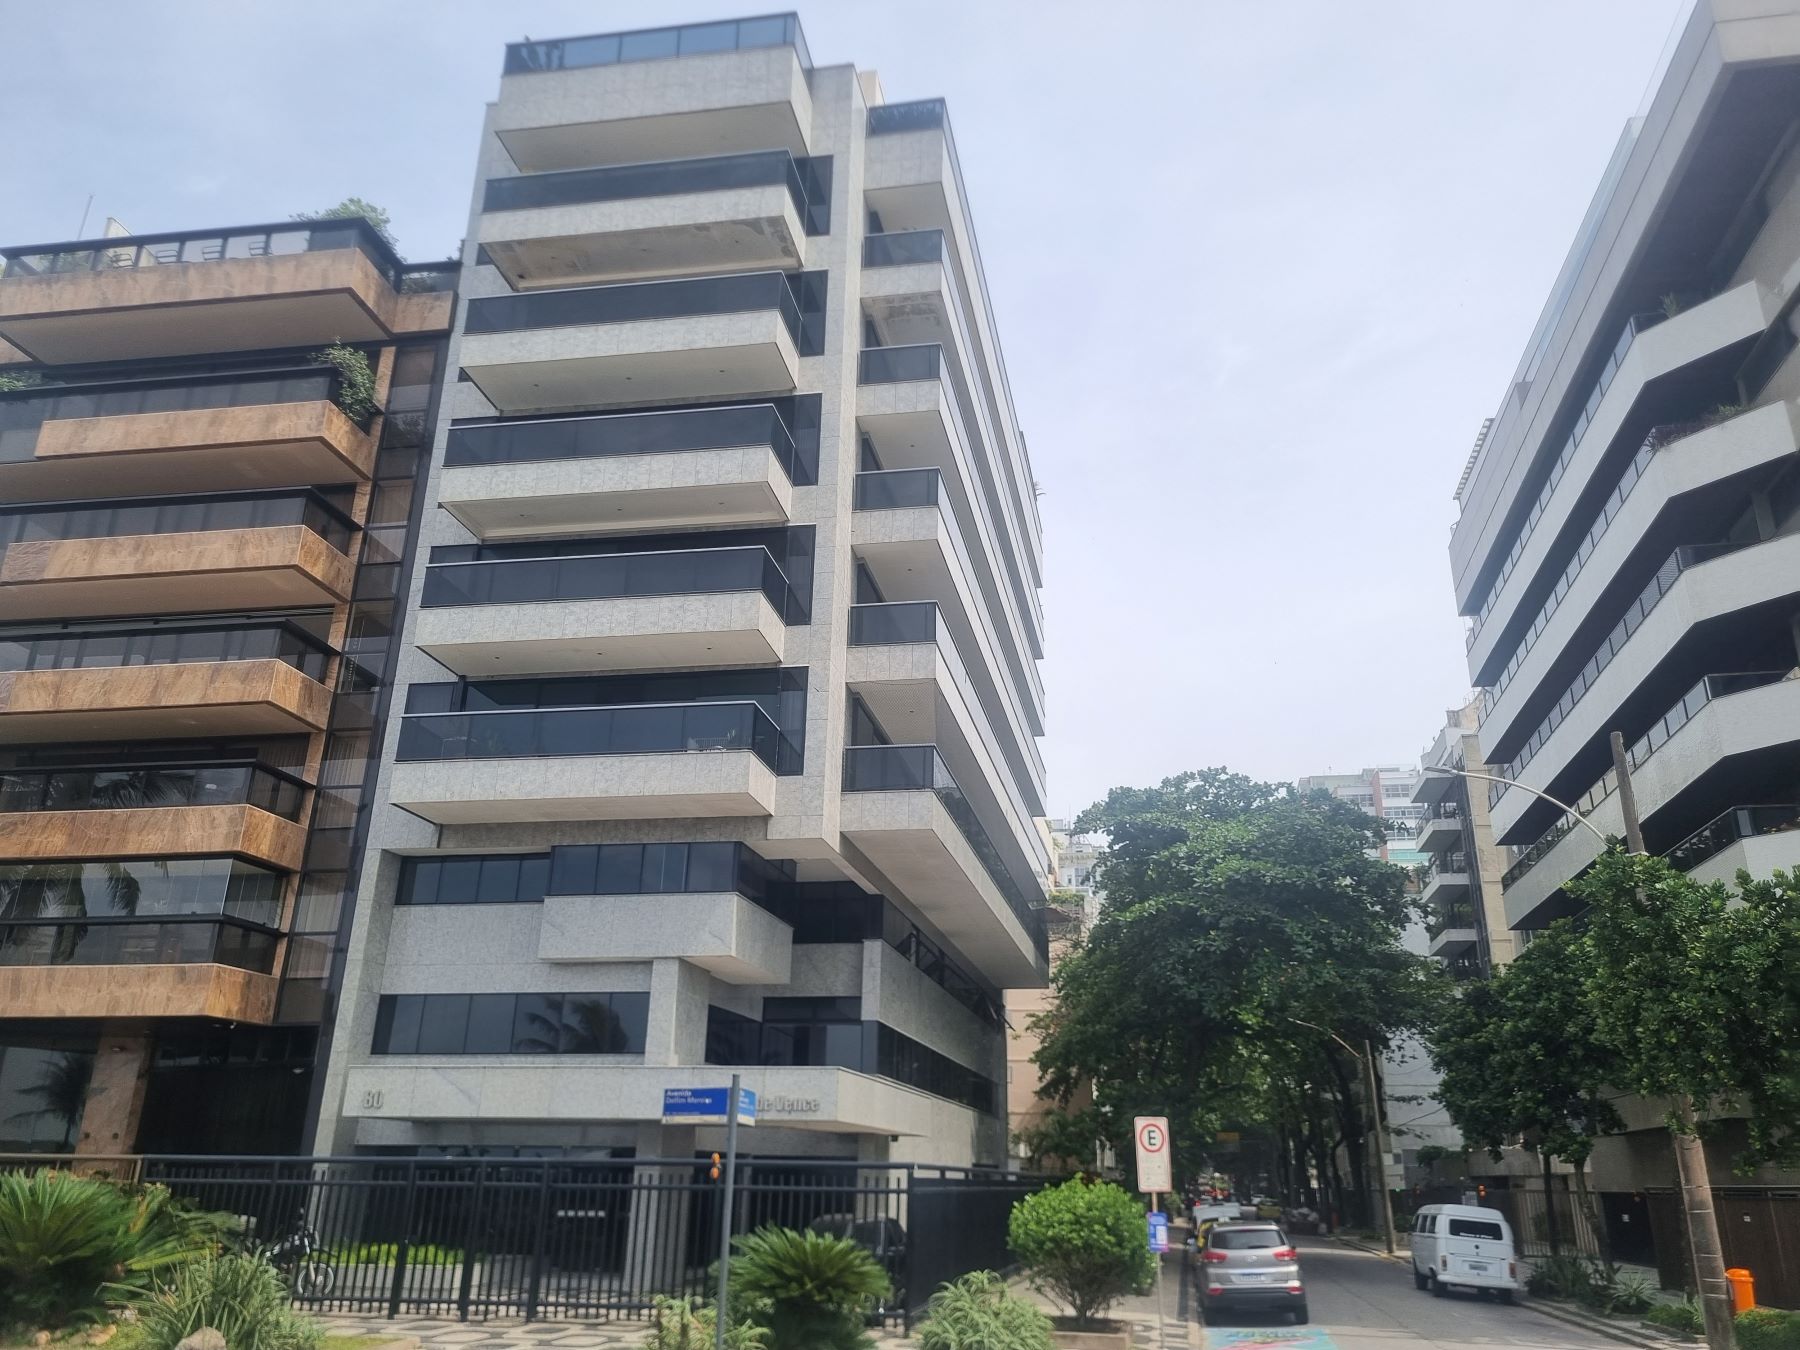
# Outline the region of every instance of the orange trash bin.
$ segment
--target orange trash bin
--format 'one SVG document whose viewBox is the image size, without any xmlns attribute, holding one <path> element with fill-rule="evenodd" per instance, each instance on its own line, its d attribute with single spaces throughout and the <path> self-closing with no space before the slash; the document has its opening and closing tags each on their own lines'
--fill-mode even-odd
<svg viewBox="0 0 1800 1350">
<path fill-rule="evenodd" d="M 1729 1268 L 1724 1272 L 1730 1285 L 1734 1313 L 1741 1313 L 1755 1306 L 1754 1283 L 1752 1272 L 1745 1268 Z"/>
</svg>

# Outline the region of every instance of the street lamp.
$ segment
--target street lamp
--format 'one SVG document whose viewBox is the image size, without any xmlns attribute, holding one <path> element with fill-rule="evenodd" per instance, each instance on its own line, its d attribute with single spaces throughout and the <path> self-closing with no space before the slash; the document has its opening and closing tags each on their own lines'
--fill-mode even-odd
<svg viewBox="0 0 1800 1350">
<path fill-rule="evenodd" d="M 1364 1053 L 1359 1053 L 1334 1031 L 1288 1015 L 1285 1020 L 1322 1033 L 1334 1040 L 1364 1068 L 1373 1128 L 1372 1138 L 1377 1154 L 1370 1179 L 1381 1197 L 1386 1251 L 1390 1256 L 1396 1253 L 1396 1240 L 1391 1195 L 1387 1185 L 1386 1166 L 1388 1147 L 1383 1113 L 1377 1088 L 1371 1042 L 1365 1038 Z"/>
<path fill-rule="evenodd" d="M 1704 1314 L 1709 1350 L 1729 1350 L 1733 1343 L 1733 1313 L 1704 1148 L 1697 1131 L 1692 1099 L 1678 1098 L 1674 1112 L 1683 1127 L 1670 1133 L 1681 1190 L 1691 1263 Z M 1609 738 L 1628 855 L 1647 853 L 1639 819 L 1629 757 L 1621 733 L 1615 730 Z M 1522 790 L 1550 802 L 1597 837 L 1607 849 L 1614 843 L 1573 807 L 1541 791 L 1507 778 L 1434 765 L 1421 772 L 1496 782 Z"/>
</svg>

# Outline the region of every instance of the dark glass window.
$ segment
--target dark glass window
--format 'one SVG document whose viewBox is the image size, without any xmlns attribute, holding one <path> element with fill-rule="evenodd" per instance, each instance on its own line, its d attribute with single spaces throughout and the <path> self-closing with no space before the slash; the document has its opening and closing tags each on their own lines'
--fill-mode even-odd
<svg viewBox="0 0 1800 1350">
<path fill-rule="evenodd" d="M 548 854 L 520 855 L 495 855 L 404 859 L 395 904 L 529 903 L 542 901 L 549 878 L 550 859 Z"/>
<path fill-rule="evenodd" d="M 585 994 L 479 994 L 383 995 L 379 1003 L 372 1049 L 376 1054 L 643 1054 L 647 1029 L 649 995 L 641 991 Z"/>
<path fill-rule="evenodd" d="M 466 994 L 435 994 L 424 996 L 424 1008 L 419 1037 L 418 1051 L 422 1054 L 463 1053 L 467 1035 L 470 996 Z"/>
</svg>

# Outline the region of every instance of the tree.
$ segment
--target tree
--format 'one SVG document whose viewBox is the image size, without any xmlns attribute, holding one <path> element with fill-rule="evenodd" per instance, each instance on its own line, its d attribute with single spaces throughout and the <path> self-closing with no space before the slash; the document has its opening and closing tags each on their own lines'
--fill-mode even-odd
<svg viewBox="0 0 1800 1350">
<path fill-rule="evenodd" d="M 1008 1245 L 1024 1266 L 1032 1286 L 1070 1307 L 1078 1328 L 1091 1329 L 1095 1319 L 1120 1298 L 1147 1290 L 1155 1274 L 1154 1260 L 1148 1248 L 1145 1212 L 1138 1199 L 1117 1186 L 1076 1178 L 1026 1197 L 1014 1206 L 1009 1220 Z"/>
<path fill-rule="evenodd" d="M 1604 1225 L 1587 1181 L 1586 1165 L 1597 1137 L 1624 1127 L 1607 1094 L 1619 1070 L 1617 1057 L 1599 1035 L 1595 1008 L 1588 989 L 1595 962 L 1591 940 L 1565 919 L 1547 927 L 1519 957 L 1487 981 L 1470 985 L 1446 1008 L 1430 1040 L 1431 1054 L 1442 1075 L 1438 1096 L 1471 1146 L 1485 1148 L 1498 1160 L 1502 1148 L 1522 1140 L 1545 1157 L 1560 1159 L 1573 1167 L 1576 1195 L 1589 1227 L 1604 1242 Z"/>
<path fill-rule="evenodd" d="M 1093 1169 L 1097 1144 L 1111 1143 L 1117 1151 L 1116 1137 L 1120 1130 L 1111 1113 L 1099 1106 L 1090 1106 L 1080 1111 L 1053 1110 L 1047 1113 L 1035 1124 L 1016 1134 L 1013 1141 L 1023 1147 L 1027 1159 L 1035 1169 L 1057 1164 L 1076 1170 Z"/>
<path fill-rule="evenodd" d="M 299 221 L 315 221 L 337 219 L 363 219 L 372 225 L 389 247 L 397 247 L 397 242 L 390 228 L 390 216 L 386 209 L 368 202 L 353 195 L 334 205 L 316 212 L 296 214 L 293 218 Z"/>
<path fill-rule="evenodd" d="M 1152 789 L 1117 789 L 1078 818 L 1076 829 L 1105 831 L 1111 843 L 1100 865 L 1108 903 L 1083 946 L 1060 963 L 1053 977 L 1058 1001 L 1033 1023 L 1045 1038 L 1036 1060 L 1044 1070 L 1046 1095 L 1065 1103 L 1089 1080 L 1118 1121 L 1140 1114 L 1168 1114 L 1182 1165 L 1227 1121 L 1269 1120 L 1278 1102 L 1305 1119 L 1322 1174 L 1338 1142 L 1346 1144 L 1359 1193 L 1369 1116 L 1357 1083 L 1357 1065 L 1331 1037 L 1384 1047 L 1397 1032 L 1425 1024 L 1443 986 L 1431 962 L 1404 951 L 1399 937 L 1417 908 L 1405 894 L 1404 872 L 1372 856 L 1382 840 L 1380 821 L 1323 793 L 1305 794 L 1215 769 L 1177 776 Z"/>
</svg>

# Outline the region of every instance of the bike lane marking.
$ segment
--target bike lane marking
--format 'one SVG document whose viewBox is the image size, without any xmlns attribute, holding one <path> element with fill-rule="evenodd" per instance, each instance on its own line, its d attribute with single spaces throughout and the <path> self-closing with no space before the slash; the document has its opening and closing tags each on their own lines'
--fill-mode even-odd
<svg viewBox="0 0 1800 1350">
<path fill-rule="evenodd" d="M 1312 1327 L 1278 1328 L 1214 1328 L 1204 1331 L 1204 1343 L 1209 1350 L 1338 1350 L 1337 1342 L 1323 1329 Z"/>
</svg>

